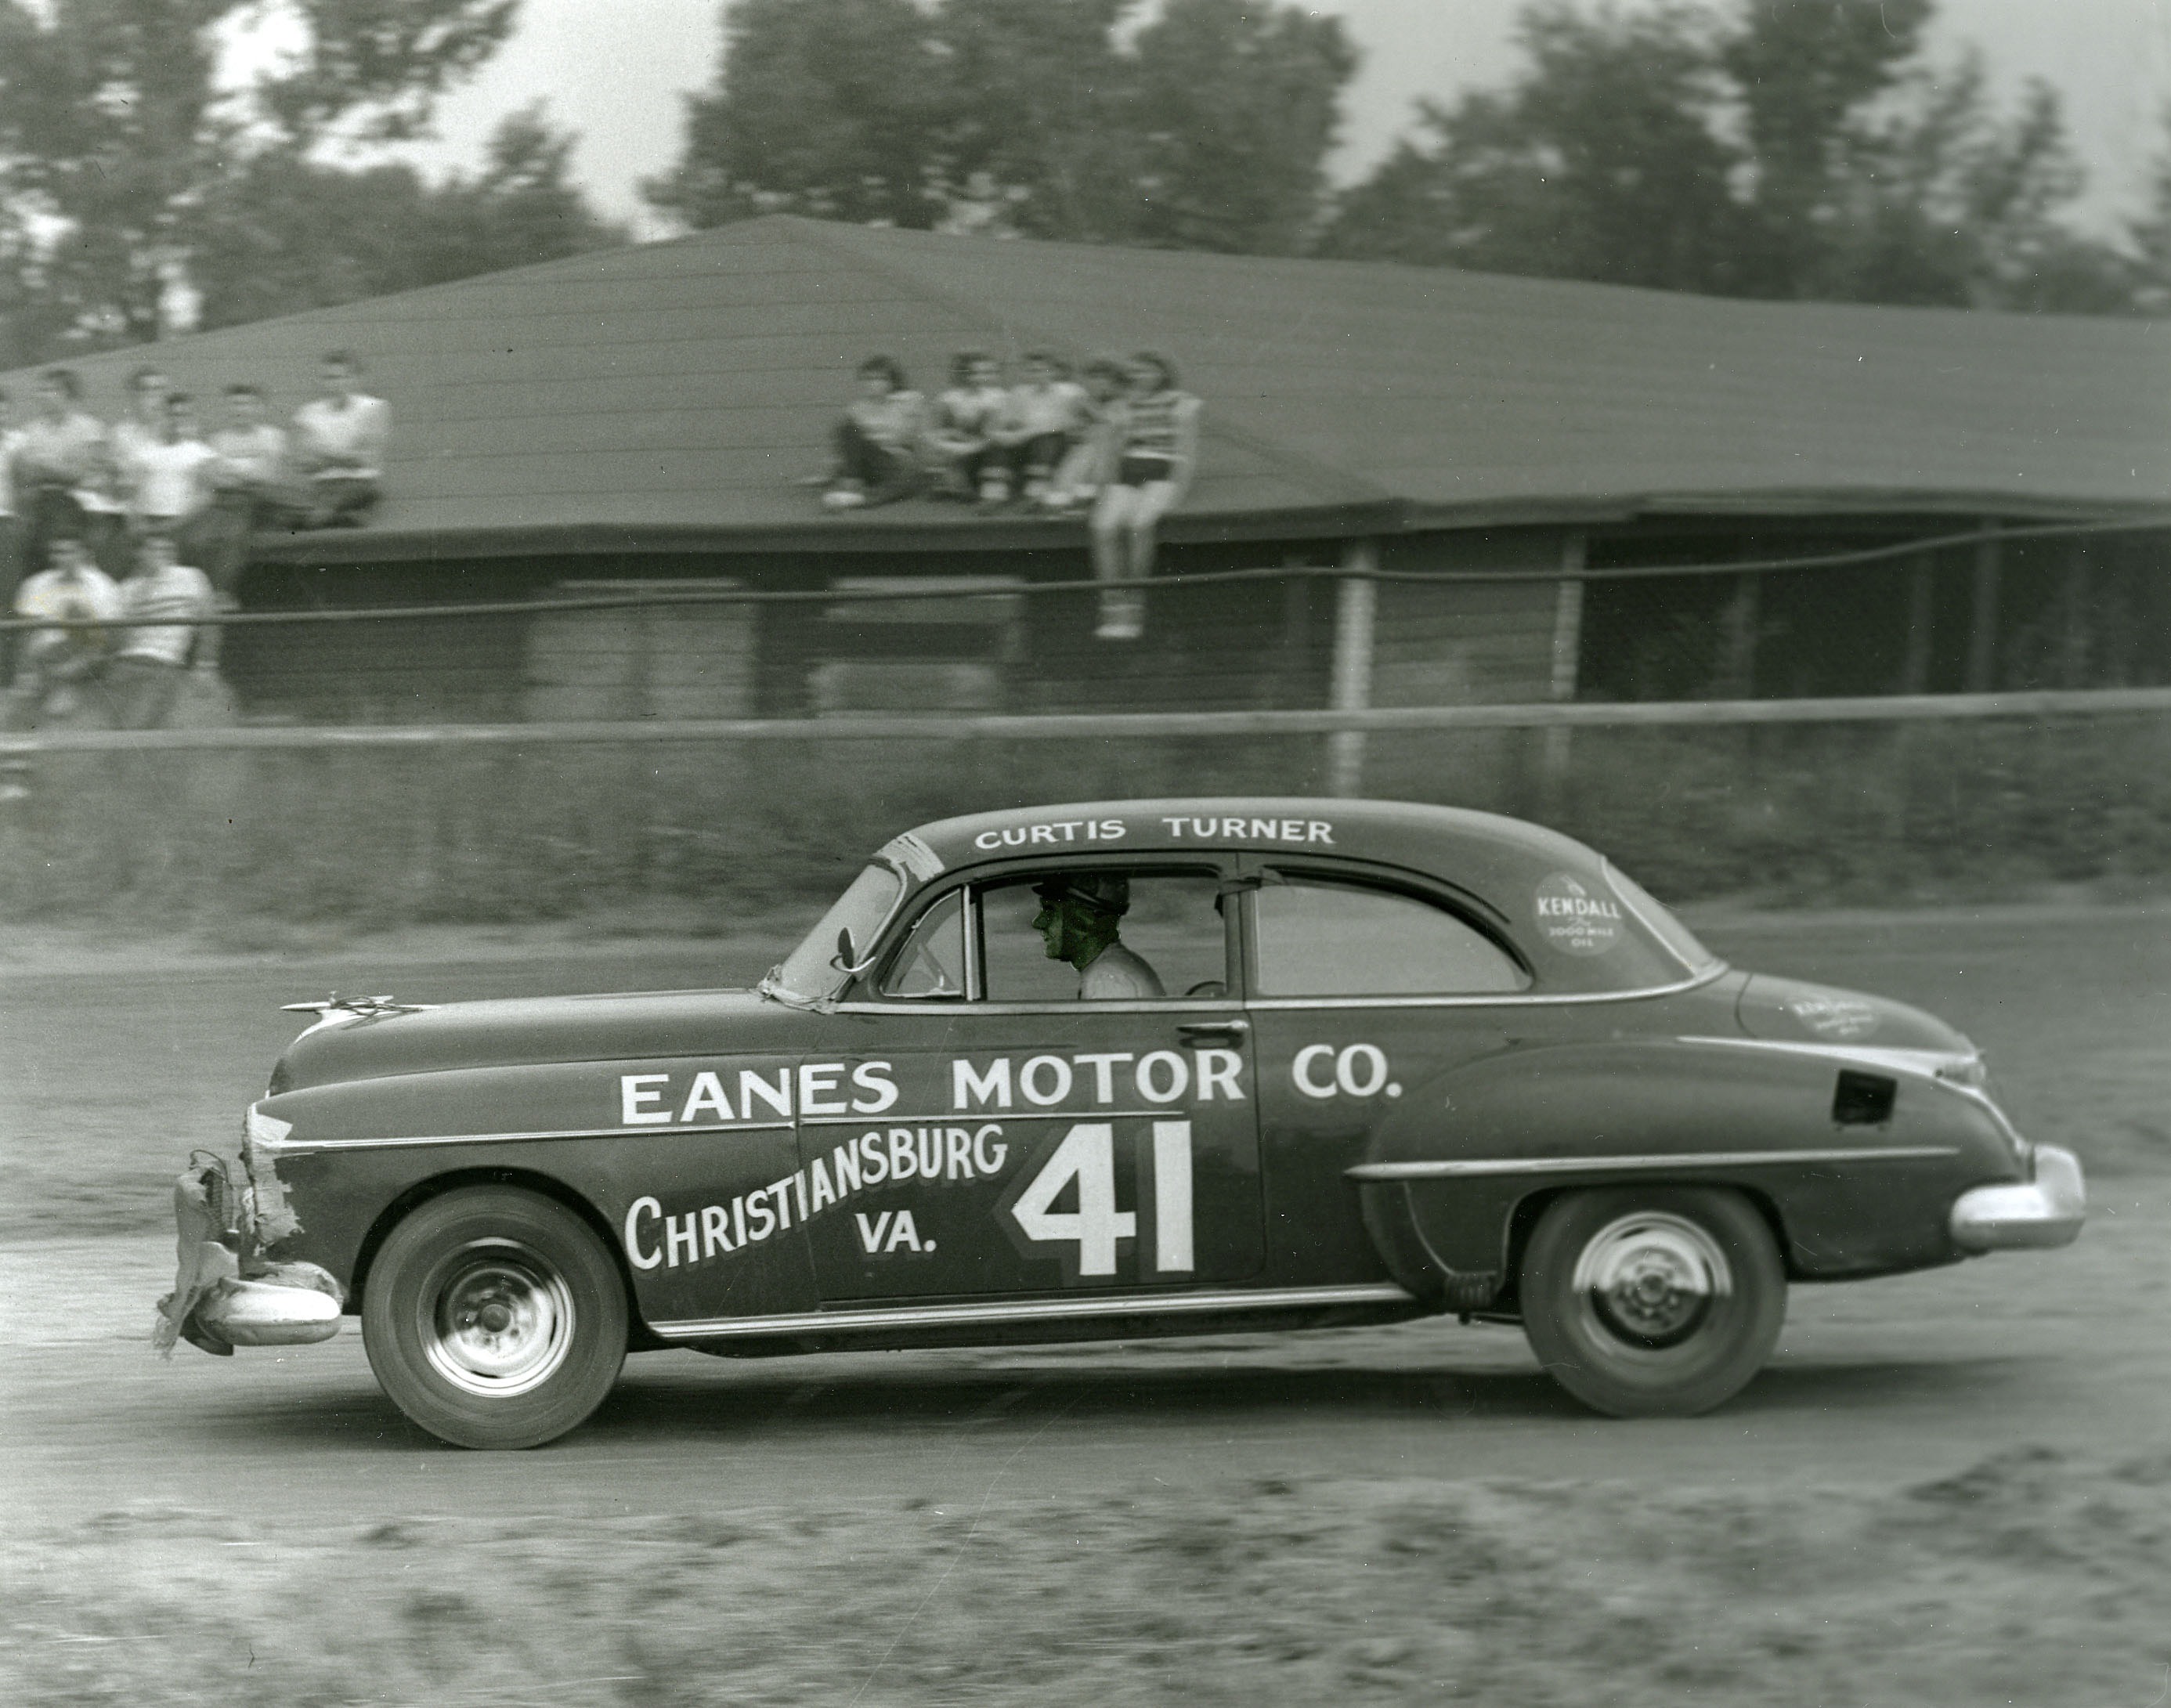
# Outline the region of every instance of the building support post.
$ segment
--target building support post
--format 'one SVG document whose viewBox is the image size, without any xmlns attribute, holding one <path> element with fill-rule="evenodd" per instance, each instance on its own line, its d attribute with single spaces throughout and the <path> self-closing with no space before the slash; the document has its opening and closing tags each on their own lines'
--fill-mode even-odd
<svg viewBox="0 0 2171 1708">
<path fill-rule="evenodd" d="M 1376 542 L 1363 539 L 1348 542 L 1343 553 L 1343 575 L 1337 582 L 1337 602 L 1330 705 L 1336 711 L 1360 711 L 1370 708 L 1377 602 L 1377 582 L 1370 577 L 1379 567 Z M 1327 790 L 1335 796 L 1354 796 L 1362 792 L 1366 733 L 1355 730 L 1334 731 L 1328 737 Z"/>
<path fill-rule="evenodd" d="M 1581 576 L 1587 561 L 1587 533 L 1572 528 L 1563 535 L 1561 561 L 1563 576 L 1557 586 L 1552 644 L 1549 699 L 1557 704 L 1574 701 L 1578 690 L 1585 584 Z M 1572 728 L 1558 725 L 1544 731 L 1542 774 L 1544 796 L 1548 813 L 1557 812 L 1563 803 L 1572 756 Z"/>
<path fill-rule="evenodd" d="M 1716 698 L 1728 699 L 1750 698 L 1754 692 L 1755 666 L 1761 623 L 1761 581 L 1756 573 L 1744 573 L 1734 578 L 1734 585 L 1721 611 L 1718 656 L 1716 672 Z"/>
<path fill-rule="evenodd" d="M 1997 683 L 2002 543 L 1995 536 L 1996 519 L 1985 517 L 1981 525 L 1988 536 L 1976 542 L 1974 555 L 1966 691 L 1974 694 L 1993 692 Z"/>
<path fill-rule="evenodd" d="M 1916 559 L 1908 568 L 1907 621 L 1900 691 L 1906 695 L 1920 695 L 1928 692 L 1935 607 L 1934 599 L 1936 565 L 1927 554 Z"/>
</svg>

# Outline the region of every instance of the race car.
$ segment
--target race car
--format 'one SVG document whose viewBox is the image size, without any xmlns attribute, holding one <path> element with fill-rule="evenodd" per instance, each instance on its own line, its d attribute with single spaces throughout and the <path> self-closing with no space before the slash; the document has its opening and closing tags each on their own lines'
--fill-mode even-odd
<svg viewBox="0 0 2171 1708">
<path fill-rule="evenodd" d="M 326 1338 L 356 1314 L 377 1379 L 408 1417 L 448 1443 L 504 1449 L 547 1443 L 590 1416 L 632 1352 L 678 1347 L 735 1356 L 1337 1327 L 1445 1315 L 1520 1324 L 1544 1368 L 1579 1400 L 1616 1416 L 1706 1412 L 1742 1389 L 1774 1347 L 1790 1283 L 1890 1276 L 1997 1250 L 2070 1243 L 2085 1213 L 2081 1167 L 2069 1152 L 2024 1140 L 1990 1094 L 1979 1052 L 1951 1026 L 1893 1000 L 1731 969 L 1600 854 L 1545 827 L 1493 815 L 1384 801 L 1175 799 L 1038 807 L 945 820 L 889 841 L 759 988 L 426 1004 L 332 998 L 285 1053 L 244 1121 L 244 1185 L 213 1157 L 183 1177 L 184 1266 L 163 1327 L 212 1351 Z"/>
</svg>

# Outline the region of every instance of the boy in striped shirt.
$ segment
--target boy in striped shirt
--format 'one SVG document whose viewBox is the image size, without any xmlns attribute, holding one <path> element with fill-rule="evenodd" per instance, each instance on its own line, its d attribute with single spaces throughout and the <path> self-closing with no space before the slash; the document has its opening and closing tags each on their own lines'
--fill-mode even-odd
<svg viewBox="0 0 2171 1708">
<path fill-rule="evenodd" d="M 173 536 L 162 531 L 146 534 L 139 543 L 137 570 L 121 586 L 121 616 L 135 625 L 125 629 L 107 677 L 116 727 L 131 730 L 163 727 L 170 714 L 198 632 L 192 621 L 212 614 L 214 597 L 209 579 L 201 570 L 179 563 Z"/>
</svg>

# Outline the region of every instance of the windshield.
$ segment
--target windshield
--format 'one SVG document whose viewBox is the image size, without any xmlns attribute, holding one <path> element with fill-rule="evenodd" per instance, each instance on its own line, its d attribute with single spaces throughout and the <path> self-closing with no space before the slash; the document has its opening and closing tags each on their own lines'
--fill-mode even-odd
<svg viewBox="0 0 2171 1708">
<path fill-rule="evenodd" d="M 855 954 L 863 957 L 873 948 L 876 937 L 903 893 L 903 880 L 899 872 L 887 865 L 875 864 L 865 868 L 793 952 L 761 983 L 761 992 L 794 1006 L 808 1006 L 833 998 L 842 987 L 845 975 L 834 963 L 839 930 L 850 930 Z"/>
<path fill-rule="evenodd" d="M 1701 943 L 1670 912 L 1636 883 L 1607 861 L 1604 870 L 1610 883 L 1633 914 L 1679 958 L 1690 972 L 1700 972 L 1718 963 L 1718 958 Z"/>
</svg>

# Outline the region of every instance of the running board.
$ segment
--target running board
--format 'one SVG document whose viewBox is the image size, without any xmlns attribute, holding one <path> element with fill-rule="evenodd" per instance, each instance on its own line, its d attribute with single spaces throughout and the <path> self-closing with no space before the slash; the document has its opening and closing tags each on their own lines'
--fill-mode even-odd
<svg viewBox="0 0 2171 1708">
<path fill-rule="evenodd" d="M 676 1341 L 731 1339 L 962 1325 L 1072 1322 L 1102 1319 L 1334 1308 L 1348 1306 L 1415 1304 L 1415 1297 L 1393 1282 L 1328 1287 L 1104 1296 L 1081 1298 L 819 1311 L 759 1316 L 652 1322 L 649 1328 L 661 1338 Z"/>
</svg>

